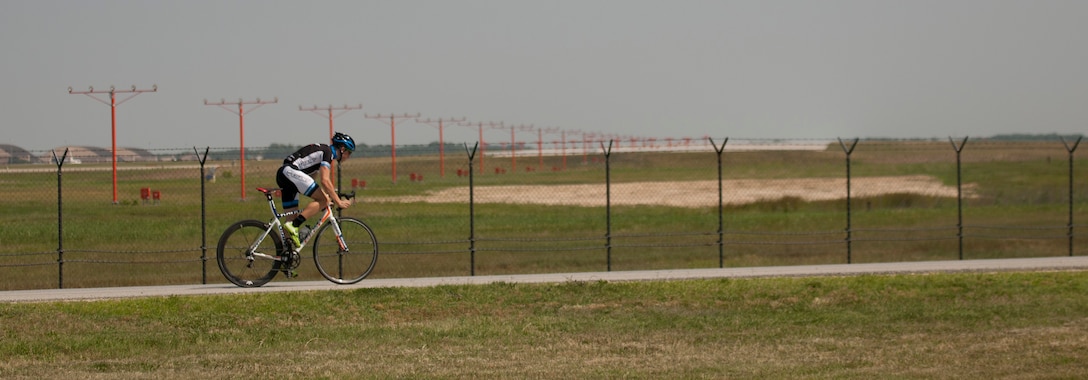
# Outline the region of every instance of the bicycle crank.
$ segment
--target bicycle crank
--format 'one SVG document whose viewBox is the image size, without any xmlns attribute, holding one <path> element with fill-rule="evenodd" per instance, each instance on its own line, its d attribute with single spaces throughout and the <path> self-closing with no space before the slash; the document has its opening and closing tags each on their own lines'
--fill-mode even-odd
<svg viewBox="0 0 1088 380">
<path fill-rule="evenodd" d="M 299 266 L 301 262 L 301 258 L 299 254 L 295 251 L 291 251 L 282 257 L 281 272 L 288 278 L 292 278 L 297 277 L 296 271 Z"/>
</svg>

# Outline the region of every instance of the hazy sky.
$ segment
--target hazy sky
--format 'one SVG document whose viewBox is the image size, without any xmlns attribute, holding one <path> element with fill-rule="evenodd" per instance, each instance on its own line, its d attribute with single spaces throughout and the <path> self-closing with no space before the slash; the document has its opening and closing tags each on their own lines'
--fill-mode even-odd
<svg viewBox="0 0 1088 380">
<path fill-rule="evenodd" d="M 364 105 L 335 119 L 335 127 L 370 145 L 390 143 L 389 122 L 365 118 L 366 114 L 417 113 L 434 118 L 465 117 L 469 120 L 650 137 L 809 138 L 986 136 L 1007 133 L 1085 133 L 1088 127 L 1088 1 L 926 0 L 741 0 L 687 1 L 608 0 L 194 1 L 0 0 L 0 142 L 35 150 L 67 145 L 110 146 L 110 108 L 84 95 L 68 94 L 68 86 L 78 90 L 158 86 L 158 92 L 136 96 L 117 108 L 117 145 L 142 148 L 230 147 L 239 145 L 239 116 L 218 107 L 204 105 L 204 100 L 279 100 L 245 115 L 246 146 L 326 141 L 328 120 L 298 107 Z M 420 144 L 439 140 L 436 128 L 406 120 L 397 122 L 397 144 Z M 446 127 L 446 142 L 476 141 L 475 127 Z M 485 141 L 509 141 L 509 131 L 487 130 Z M 518 140 L 535 141 L 535 134 L 524 133 Z"/>
</svg>

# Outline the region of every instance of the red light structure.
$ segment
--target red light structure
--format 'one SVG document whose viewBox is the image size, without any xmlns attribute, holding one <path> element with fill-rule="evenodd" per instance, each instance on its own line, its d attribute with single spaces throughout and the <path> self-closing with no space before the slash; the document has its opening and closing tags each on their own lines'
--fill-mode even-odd
<svg viewBox="0 0 1088 380">
<path fill-rule="evenodd" d="M 532 131 L 534 127 L 530 124 L 524 124 L 522 125 L 510 126 L 511 132 L 511 171 L 516 172 L 516 141 L 515 130 Z"/>
<path fill-rule="evenodd" d="M 540 168 L 544 168 L 543 159 L 543 148 L 542 150 L 543 142 L 543 137 L 544 133 L 553 133 L 561 131 L 559 128 L 537 128 L 538 134 L 538 140 L 537 144 L 538 146 L 538 156 L 539 162 L 538 164 Z"/>
<path fill-rule="evenodd" d="M 358 110 L 363 108 L 361 103 L 355 106 L 349 106 L 346 104 L 341 107 L 335 107 L 331 105 L 321 108 L 315 105 L 310 108 L 305 108 L 300 105 L 299 108 L 300 111 L 309 111 L 321 116 L 326 117 L 329 121 L 329 139 L 331 140 L 335 133 L 333 120 L 338 117 L 352 110 Z M 334 111 L 341 111 L 339 112 L 334 114 Z M 325 111 L 325 113 L 319 112 L 317 111 Z"/>
<path fill-rule="evenodd" d="M 598 135 L 594 133 L 590 133 L 582 132 L 582 142 L 583 164 L 588 163 L 588 149 L 589 144 L 593 141 L 592 139 Z"/>
<path fill-rule="evenodd" d="M 357 110 L 362 109 L 362 104 L 351 106 L 345 105 L 341 106 L 335 106 L 330 105 L 326 107 L 319 107 L 315 105 L 309 108 L 305 108 L 300 105 L 299 108 L 300 111 L 309 111 L 326 118 L 329 120 L 329 139 L 331 140 L 335 133 L 333 120 L 338 117 L 352 110 Z M 334 111 L 339 111 L 341 112 L 334 113 Z M 317 112 L 319 111 L 325 111 L 323 112 Z"/>
<path fill-rule="evenodd" d="M 414 115 L 405 113 L 400 115 L 392 114 L 374 114 L 376 115 L 365 114 L 366 118 L 376 119 L 380 120 L 384 119 L 388 119 L 391 130 L 391 148 L 392 182 L 395 184 L 397 180 L 396 159 L 395 131 L 396 119 L 399 118 L 417 118 L 421 116 L 418 112 Z"/>
<path fill-rule="evenodd" d="M 112 149 L 112 182 L 113 186 L 112 203 L 118 204 L 117 177 L 116 116 L 116 109 L 119 105 L 144 92 L 157 92 L 157 85 L 153 85 L 151 89 L 138 89 L 134 84 L 131 89 L 125 90 L 117 90 L 114 86 L 110 86 L 109 90 L 101 91 L 103 90 L 96 91 L 93 87 L 89 87 L 89 91 L 73 91 L 72 87 L 68 87 L 69 94 L 80 94 L 85 95 L 105 104 L 110 106 L 111 112 L 111 130 L 112 135 L 111 139 Z M 129 93 L 130 95 L 120 101 L 116 101 L 116 93 Z M 96 96 L 98 94 L 108 94 L 109 98 L 108 102 Z"/>
<path fill-rule="evenodd" d="M 211 106 L 218 106 L 239 116 L 240 142 L 241 199 L 244 201 L 246 197 L 245 172 L 245 155 L 244 132 L 244 115 L 253 111 L 267 104 L 273 104 L 278 103 L 278 96 L 271 101 L 262 101 L 259 97 L 254 101 L 245 101 L 240 98 L 237 102 L 228 102 L 222 99 L 217 103 L 210 103 L 205 99 L 203 104 Z M 256 105 L 247 111 L 244 107 L 246 105 Z M 236 105 L 238 107 L 236 111 L 226 105 Z"/>
<path fill-rule="evenodd" d="M 463 123 L 458 125 L 471 127 L 475 125 L 478 129 L 479 137 L 478 144 L 479 142 L 479 149 L 478 154 L 480 158 L 480 162 L 478 171 L 482 174 L 484 171 L 484 155 L 486 144 L 483 137 L 483 130 L 484 126 L 492 128 L 500 128 L 504 125 L 502 122 L 478 122 L 476 123 Z"/>
<path fill-rule="evenodd" d="M 458 118 L 418 119 L 414 120 L 418 123 L 425 124 L 438 127 L 439 133 L 440 169 L 440 177 L 444 177 L 445 168 L 444 165 L 444 136 L 443 132 L 444 126 L 444 122 L 452 122 L 456 123 L 463 122 L 467 119 L 463 118 Z M 438 123 L 436 125 L 431 123 Z"/>
</svg>

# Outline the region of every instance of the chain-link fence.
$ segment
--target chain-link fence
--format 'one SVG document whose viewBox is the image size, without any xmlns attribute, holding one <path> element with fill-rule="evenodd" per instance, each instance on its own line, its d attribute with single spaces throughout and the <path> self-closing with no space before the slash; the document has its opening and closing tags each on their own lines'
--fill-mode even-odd
<svg viewBox="0 0 1088 380">
<path fill-rule="evenodd" d="M 1075 157 L 1079 140 L 1025 141 L 957 140 L 707 141 L 580 141 L 576 143 L 419 146 L 364 147 L 333 172 L 342 192 L 356 191 L 360 201 L 342 214 L 363 219 L 377 232 L 381 253 L 373 277 L 422 277 L 494 274 L 936 260 L 1076 255 L 1087 247 L 1079 222 L 1085 219 L 1084 161 Z M 298 147 L 274 146 L 239 151 L 236 147 L 118 151 L 116 170 L 109 150 L 71 147 L 62 150 L 2 155 L 5 221 L 0 233 L 0 289 L 121 286 L 153 284 L 225 283 L 215 263 L 215 246 L 223 229 L 239 219 L 270 219 L 267 202 L 254 187 L 271 187 L 283 156 Z M 321 279 L 311 263 L 300 267 L 301 279 Z"/>
</svg>

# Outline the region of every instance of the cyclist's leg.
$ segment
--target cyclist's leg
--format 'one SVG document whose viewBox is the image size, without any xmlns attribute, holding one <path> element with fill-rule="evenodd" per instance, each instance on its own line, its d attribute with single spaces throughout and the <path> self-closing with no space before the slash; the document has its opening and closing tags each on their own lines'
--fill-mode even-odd
<svg viewBox="0 0 1088 380">
<path fill-rule="evenodd" d="M 322 210 L 326 208 L 331 201 L 328 196 L 328 193 L 323 189 L 321 189 L 319 185 L 315 183 L 315 187 L 311 194 L 307 194 L 315 201 L 316 205 L 314 208 L 314 214 L 316 214 Z"/>
<path fill-rule="evenodd" d="M 316 185 L 311 177 L 300 171 L 289 166 L 283 166 L 277 172 L 276 180 L 278 185 L 281 189 L 281 203 L 285 213 L 297 210 L 299 207 L 299 199 L 300 189 L 308 189 Z M 295 216 L 290 219 L 294 220 Z"/>
</svg>

